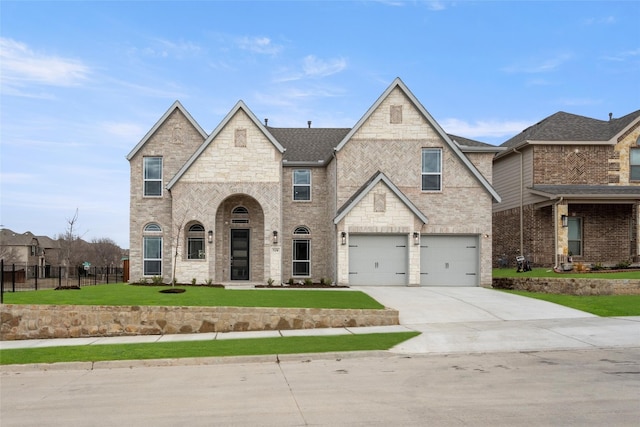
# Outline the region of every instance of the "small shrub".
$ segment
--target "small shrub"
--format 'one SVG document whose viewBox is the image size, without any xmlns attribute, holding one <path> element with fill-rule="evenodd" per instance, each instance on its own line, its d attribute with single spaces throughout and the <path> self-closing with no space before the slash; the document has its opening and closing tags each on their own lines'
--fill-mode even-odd
<svg viewBox="0 0 640 427">
<path fill-rule="evenodd" d="M 151 280 L 153 285 L 154 285 L 158 286 L 163 284 L 163 280 L 161 276 L 153 276 Z"/>
<path fill-rule="evenodd" d="M 267 281 L 268 286 L 272 286 L 274 282 L 274 279 L 273 278 L 269 278 Z"/>
<path fill-rule="evenodd" d="M 596 263 L 590 267 L 592 271 L 598 271 L 603 270 L 606 268 L 600 263 Z"/>
<path fill-rule="evenodd" d="M 575 263 L 574 268 L 576 272 L 584 272 L 586 271 L 586 267 L 583 263 L 579 262 L 577 263 Z"/>
<path fill-rule="evenodd" d="M 196 285 L 196 278 L 192 278 L 191 280 L 191 284 L 194 285 Z"/>
<path fill-rule="evenodd" d="M 313 283 L 312 279 L 308 278 L 304 280 L 304 284 L 307 286 L 313 285 Z"/>
<path fill-rule="evenodd" d="M 632 264 L 627 260 L 623 260 L 621 261 L 615 265 L 615 268 L 619 269 L 623 269 L 630 268 L 628 267 Z"/>
<path fill-rule="evenodd" d="M 320 279 L 320 283 L 321 285 L 325 285 L 326 284 L 326 280 L 324 277 Z"/>
<path fill-rule="evenodd" d="M 205 285 L 211 286 L 213 282 L 214 281 L 210 278 L 208 279 L 207 279 L 205 283 L 207 284 Z"/>
<path fill-rule="evenodd" d="M 288 284 L 291 286 L 294 285 L 295 282 L 293 278 L 289 278 L 288 280 Z"/>
</svg>

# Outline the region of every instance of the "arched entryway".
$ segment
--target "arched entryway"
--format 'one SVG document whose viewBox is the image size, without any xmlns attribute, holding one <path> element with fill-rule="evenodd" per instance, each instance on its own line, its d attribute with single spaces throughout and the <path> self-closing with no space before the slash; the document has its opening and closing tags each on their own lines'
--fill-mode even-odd
<svg viewBox="0 0 640 427">
<path fill-rule="evenodd" d="M 252 197 L 245 194 L 236 194 L 227 198 L 220 204 L 216 213 L 216 240 L 215 261 L 216 281 L 223 282 L 240 282 L 244 281 L 261 282 L 265 280 L 264 274 L 265 240 L 264 212 L 259 202 Z"/>
</svg>

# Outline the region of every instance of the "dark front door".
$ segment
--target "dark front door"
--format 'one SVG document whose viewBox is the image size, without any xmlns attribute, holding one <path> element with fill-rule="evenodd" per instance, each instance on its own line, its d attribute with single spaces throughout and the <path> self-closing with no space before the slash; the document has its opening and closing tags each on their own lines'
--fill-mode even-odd
<svg viewBox="0 0 640 427">
<path fill-rule="evenodd" d="M 250 229 L 231 229 L 231 280 L 249 280 L 249 237 Z"/>
</svg>

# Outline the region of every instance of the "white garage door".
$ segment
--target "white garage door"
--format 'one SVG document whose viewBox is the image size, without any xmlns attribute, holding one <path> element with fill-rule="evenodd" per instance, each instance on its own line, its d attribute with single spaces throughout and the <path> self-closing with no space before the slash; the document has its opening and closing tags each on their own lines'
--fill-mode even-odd
<svg viewBox="0 0 640 427">
<path fill-rule="evenodd" d="M 436 236 L 422 235 L 421 240 L 421 286 L 478 286 L 479 278 L 479 257 L 478 236 Z"/>
<path fill-rule="evenodd" d="M 349 285 L 406 285 L 408 264 L 407 235 L 349 235 Z"/>
</svg>

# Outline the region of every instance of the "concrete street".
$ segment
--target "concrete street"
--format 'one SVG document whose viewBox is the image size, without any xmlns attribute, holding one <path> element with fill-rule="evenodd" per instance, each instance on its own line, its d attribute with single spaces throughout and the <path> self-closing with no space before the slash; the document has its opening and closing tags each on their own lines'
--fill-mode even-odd
<svg viewBox="0 0 640 427">
<path fill-rule="evenodd" d="M 386 352 L 376 352 L 140 361 L 131 361 L 13 366 L 0 367 L 0 426 L 198 426 L 224 425 L 245 426 L 331 426 L 383 425 L 476 426 L 572 425 L 589 426 L 637 426 L 640 422 L 640 317 L 603 318 L 545 302 L 481 288 L 372 288 L 360 288 L 387 306 L 399 309 L 401 326 L 380 328 L 343 328 L 326 330 L 280 331 L 281 335 L 359 333 L 418 329 L 423 334 Z M 239 333 L 54 340 L 32 340 L 28 342 L 0 342 L 0 348 L 70 345 L 102 345 L 113 343 L 271 336 L 279 331 Z"/>
</svg>

